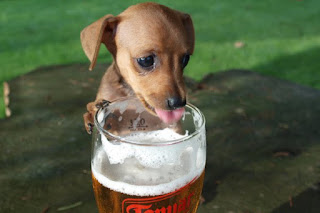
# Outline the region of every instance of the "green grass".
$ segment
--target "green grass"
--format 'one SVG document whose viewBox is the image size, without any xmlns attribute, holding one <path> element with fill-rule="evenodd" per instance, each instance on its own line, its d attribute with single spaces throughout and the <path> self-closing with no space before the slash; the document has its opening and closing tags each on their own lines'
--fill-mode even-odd
<svg viewBox="0 0 320 213">
<path fill-rule="evenodd" d="M 208 1 L 202 0 L 195 1 L 191 0 L 177 1 L 163 0 L 161 3 L 182 11 L 188 12 L 192 15 L 196 31 L 196 50 L 186 70 L 186 74 L 198 80 L 208 73 L 235 68 L 251 69 L 261 73 L 274 76 L 317 88 L 320 88 L 320 65 L 318 61 L 320 57 L 320 0 L 286 0 L 282 1 L 270 0 L 261 1 L 249 0 Z M 40 66 L 61 64 L 82 63 L 88 62 L 81 48 L 79 33 L 86 26 L 105 14 L 110 13 L 116 15 L 122 11 L 130 5 L 140 2 L 136 0 L 127 1 L 95 0 L 88 1 L 70 0 L 66 1 L 32 0 L 25 1 L 19 0 L 0 0 L 1 11 L 0 18 L 0 65 L 0 82 L 6 81 L 30 71 Z M 98 62 L 111 61 L 110 55 L 103 51 Z M 235 41 L 241 41 L 246 45 L 241 48 L 234 48 Z M 3 113 L 3 107 L 0 103 L 0 118 Z"/>
</svg>

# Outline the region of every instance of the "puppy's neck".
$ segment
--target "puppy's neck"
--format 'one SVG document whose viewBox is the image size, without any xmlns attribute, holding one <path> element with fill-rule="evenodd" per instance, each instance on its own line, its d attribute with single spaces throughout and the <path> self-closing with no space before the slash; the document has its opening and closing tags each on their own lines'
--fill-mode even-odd
<svg viewBox="0 0 320 213">
<path fill-rule="evenodd" d="M 114 72 L 114 73 L 119 79 L 123 79 L 122 75 L 120 74 L 120 70 L 116 62 L 114 60 L 110 66 L 107 71 L 110 72 Z"/>
<path fill-rule="evenodd" d="M 110 67 L 110 72 L 113 72 L 114 74 L 117 78 L 118 82 L 117 82 L 118 84 L 123 86 L 125 88 L 132 90 L 132 89 L 127 83 L 121 74 L 120 70 L 116 62 L 114 60 Z"/>
<path fill-rule="evenodd" d="M 110 74 L 114 75 L 115 78 L 111 78 L 113 79 L 113 82 L 109 82 L 112 84 L 116 86 L 116 88 L 120 89 L 123 96 L 131 96 L 135 95 L 133 90 L 129 84 L 126 81 L 121 74 L 121 72 L 116 62 L 114 60 L 113 62 L 108 70 L 108 72 L 112 72 Z"/>
</svg>

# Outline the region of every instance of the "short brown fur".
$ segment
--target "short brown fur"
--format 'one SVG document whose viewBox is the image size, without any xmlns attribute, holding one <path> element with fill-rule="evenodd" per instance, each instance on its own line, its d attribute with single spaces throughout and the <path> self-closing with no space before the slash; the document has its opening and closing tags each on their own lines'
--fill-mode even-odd
<svg viewBox="0 0 320 213">
<path fill-rule="evenodd" d="M 101 42 L 105 45 L 113 57 L 113 62 L 104 75 L 101 82 L 95 101 L 87 104 L 87 113 L 84 114 L 84 120 L 87 131 L 91 134 L 91 128 L 93 125 L 93 117 L 98 108 L 95 106 L 103 100 L 111 101 L 124 96 L 136 95 L 144 104 L 146 108 L 153 112 L 155 108 L 168 110 L 168 98 L 173 97 L 178 97 L 182 100 L 186 100 L 186 90 L 183 78 L 183 67 L 181 64 L 181 58 L 186 54 L 191 55 L 194 50 L 194 30 L 191 18 L 188 14 L 183 13 L 155 3 L 144 3 L 132 6 L 117 16 L 107 15 L 101 18 L 84 29 L 81 33 L 81 40 L 84 51 L 91 62 L 89 69 L 92 70 L 95 66 Z M 151 54 L 156 55 L 156 59 L 154 69 L 147 71 L 140 67 L 137 61 L 138 58 L 150 56 Z"/>
</svg>

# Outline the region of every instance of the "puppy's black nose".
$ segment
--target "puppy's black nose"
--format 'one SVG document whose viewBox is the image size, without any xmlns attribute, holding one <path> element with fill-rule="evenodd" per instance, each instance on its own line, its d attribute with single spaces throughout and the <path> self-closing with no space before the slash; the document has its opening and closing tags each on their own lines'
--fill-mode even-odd
<svg viewBox="0 0 320 213">
<path fill-rule="evenodd" d="M 169 109 L 172 110 L 183 107 L 186 105 L 186 100 L 179 97 L 172 97 L 168 99 L 167 100 L 167 104 Z"/>
</svg>

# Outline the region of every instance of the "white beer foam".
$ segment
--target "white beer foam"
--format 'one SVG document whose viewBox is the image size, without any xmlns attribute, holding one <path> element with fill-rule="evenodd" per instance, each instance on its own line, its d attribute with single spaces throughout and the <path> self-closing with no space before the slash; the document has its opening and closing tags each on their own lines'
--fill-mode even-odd
<svg viewBox="0 0 320 213">
<path fill-rule="evenodd" d="M 198 135 L 185 142 L 164 146 L 139 146 L 126 143 L 114 143 L 109 141 L 102 134 L 102 147 L 96 151 L 95 156 L 92 162 L 92 171 L 97 180 L 106 187 L 119 192 L 132 195 L 145 196 L 153 196 L 168 193 L 177 190 L 195 178 L 201 175 L 205 166 L 205 134 L 204 130 Z M 184 137 L 169 129 L 162 130 L 145 133 L 136 133 L 126 137 L 126 139 L 135 140 L 139 139 L 144 142 L 149 142 L 152 144 L 165 140 L 178 139 Z"/>
<path fill-rule="evenodd" d="M 139 146 L 126 143 L 117 143 L 110 142 L 102 133 L 101 138 L 103 147 L 108 156 L 108 158 L 111 164 L 122 164 L 125 159 L 129 158 L 134 157 L 145 167 L 158 168 L 165 164 L 177 162 L 182 150 L 185 149 L 182 147 L 190 146 L 191 141 L 187 143 L 184 143 L 166 146 Z M 124 138 L 123 139 L 134 141 L 139 141 L 142 143 L 147 143 L 154 144 L 158 143 L 162 141 L 174 140 L 179 139 L 186 136 L 178 134 L 170 129 L 166 128 L 166 129 L 144 133 L 140 132 L 131 134 Z"/>
<path fill-rule="evenodd" d="M 116 191 L 125 194 L 139 196 L 156 196 L 165 194 L 173 192 L 181 188 L 196 178 L 200 177 L 201 173 L 205 170 L 204 169 L 200 170 L 198 170 L 196 172 L 188 174 L 172 181 L 168 183 L 164 183 L 156 185 L 137 185 L 131 184 L 124 182 L 118 181 L 114 181 L 105 176 L 98 172 L 93 168 L 92 167 L 92 172 L 94 176 L 98 181 L 100 183 L 104 186 L 114 191 Z"/>
</svg>

